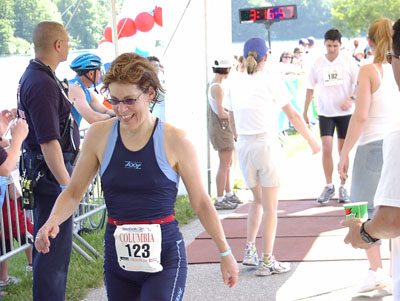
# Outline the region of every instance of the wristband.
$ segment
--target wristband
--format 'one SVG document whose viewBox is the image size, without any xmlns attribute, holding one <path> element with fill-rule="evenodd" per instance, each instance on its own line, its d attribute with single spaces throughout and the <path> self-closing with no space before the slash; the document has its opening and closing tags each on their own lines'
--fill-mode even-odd
<svg viewBox="0 0 400 301">
<path fill-rule="evenodd" d="M 61 191 L 64 191 L 66 189 L 67 185 L 63 186 L 65 185 L 60 185 Z"/>
<path fill-rule="evenodd" d="M 220 257 L 221 255 L 222 257 L 230 255 L 232 253 L 232 249 L 230 247 L 227 251 L 220 253 Z"/>
<path fill-rule="evenodd" d="M 353 95 L 349 97 L 353 100 L 356 100 L 356 97 Z"/>
</svg>

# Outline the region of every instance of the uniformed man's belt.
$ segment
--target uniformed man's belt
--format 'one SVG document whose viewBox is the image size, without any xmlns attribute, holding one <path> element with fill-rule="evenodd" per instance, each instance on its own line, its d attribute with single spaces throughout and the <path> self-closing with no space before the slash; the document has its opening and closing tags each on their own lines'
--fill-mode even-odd
<svg viewBox="0 0 400 301">
<path fill-rule="evenodd" d="M 157 219 L 148 220 L 136 221 L 122 221 L 114 219 L 110 217 L 109 216 L 107 222 L 110 224 L 117 225 L 136 224 L 164 224 L 172 222 L 175 218 L 174 219 L 175 214 L 171 214 L 163 218 Z"/>
<path fill-rule="evenodd" d="M 64 161 L 68 161 L 72 159 L 74 155 L 74 153 L 63 153 L 63 155 Z M 37 153 L 35 157 L 36 157 L 37 160 L 44 160 L 44 156 L 41 154 Z"/>
</svg>

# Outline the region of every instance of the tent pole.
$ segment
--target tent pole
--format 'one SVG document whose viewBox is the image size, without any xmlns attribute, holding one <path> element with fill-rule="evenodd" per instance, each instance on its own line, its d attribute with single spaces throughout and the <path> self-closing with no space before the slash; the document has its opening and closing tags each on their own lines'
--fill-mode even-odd
<svg viewBox="0 0 400 301">
<path fill-rule="evenodd" d="M 76 6 L 69 20 L 65 26 L 66 31 L 67 30 L 70 24 L 78 9 L 82 1 L 83 0 L 79 0 L 79 2 Z"/>
<path fill-rule="evenodd" d="M 116 13 L 115 4 L 115 0 L 111 0 L 111 10 L 112 16 L 111 14 L 112 20 L 111 24 L 113 41 L 115 54 L 115 58 L 119 55 L 118 40 L 117 28 L 116 23 Z"/>
</svg>

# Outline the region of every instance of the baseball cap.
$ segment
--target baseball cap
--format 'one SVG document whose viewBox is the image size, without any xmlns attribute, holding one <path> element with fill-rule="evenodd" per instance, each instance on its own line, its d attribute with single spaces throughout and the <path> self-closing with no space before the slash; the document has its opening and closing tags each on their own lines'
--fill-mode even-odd
<svg viewBox="0 0 400 301">
<path fill-rule="evenodd" d="M 310 45 L 314 45 L 315 41 L 315 38 L 311 36 L 307 38 L 308 41 Z"/>
<path fill-rule="evenodd" d="M 244 47 L 244 57 L 247 59 L 248 56 L 250 51 L 254 51 L 258 54 L 257 55 L 256 59 L 260 59 L 264 57 L 267 53 L 268 52 L 268 48 L 264 39 L 255 37 L 251 38 L 245 42 Z"/>
<path fill-rule="evenodd" d="M 304 38 L 303 38 L 299 40 L 299 45 L 302 45 L 309 44 L 309 43 L 308 39 Z"/>
<path fill-rule="evenodd" d="M 225 59 L 218 59 L 214 60 L 212 68 L 231 68 L 233 65 L 232 61 L 228 59 L 224 58 Z"/>
</svg>

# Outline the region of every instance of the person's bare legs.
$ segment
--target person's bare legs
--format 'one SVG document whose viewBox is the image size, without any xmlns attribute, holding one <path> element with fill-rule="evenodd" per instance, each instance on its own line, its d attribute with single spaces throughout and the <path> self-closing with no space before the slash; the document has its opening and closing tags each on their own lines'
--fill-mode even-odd
<svg viewBox="0 0 400 301">
<path fill-rule="evenodd" d="M 226 175 L 226 181 L 225 188 L 225 192 L 231 192 L 232 188 L 231 190 L 231 181 L 230 176 L 232 163 L 232 159 L 231 161 L 231 164 L 227 170 Z"/>
<path fill-rule="evenodd" d="M 3 260 L 5 261 L 1 262 L 1 272 L 0 277 L 2 281 L 6 281 L 8 278 L 8 260 Z"/>
<path fill-rule="evenodd" d="M 342 148 L 343 148 L 344 140 L 346 139 L 342 139 L 338 138 L 338 148 L 339 156 L 340 156 Z M 341 184 L 344 185 L 346 181 L 346 179 L 339 179 L 341 180 Z"/>
<path fill-rule="evenodd" d="M 260 184 L 258 184 L 258 185 L 250 189 L 253 194 L 253 201 L 250 206 L 248 213 L 247 224 L 247 242 L 255 242 L 256 240 L 256 236 L 261 224 L 263 214 L 262 199 L 262 189 Z"/>
<path fill-rule="evenodd" d="M 261 225 L 262 235 L 262 249 L 264 253 L 272 254 L 275 237 L 277 224 L 277 215 L 278 193 L 279 187 L 262 187 L 259 183 L 256 187 L 250 188 L 253 194 L 254 199 L 250 206 L 247 223 L 247 242 L 255 242 L 256 240 L 257 233 Z"/>
<path fill-rule="evenodd" d="M 220 150 L 219 152 L 218 150 L 219 157 L 220 163 L 219 161 L 219 166 L 216 177 L 217 195 L 217 197 L 223 197 L 224 195 L 224 190 L 225 190 L 227 185 L 228 185 L 230 189 L 230 183 L 228 184 L 229 180 L 229 170 L 231 166 L 232 162 L 232 150 Z"/>
<path fill-rule="evenodd" d="M 272 254 L 273 250 L 276 232 L 277 224 L 277 215 L 278 195 L 279 187 L 262 187 L 262 200 L 263 214 L 261 226 L 262 228 L 263 246 L 262 246 L 264 254 Z"/>
<path fill-rule="evenodd" d="M 31 248 L 26 249 L 25 252 L 27 259 L 28 264 L 31 265 L 32 265 L 32 253 L 33 247 L 29 247 Z"/>
<path fill-rule="evenodd" d="M 333 165 L 332 149 L 333 147 L 333 137 L 331 136 L 323 136 L 321 137 L 322 145 L 322 161 L 326 183 L 327 184 L 328 184 L 332 183 Z"/>
</svg>

